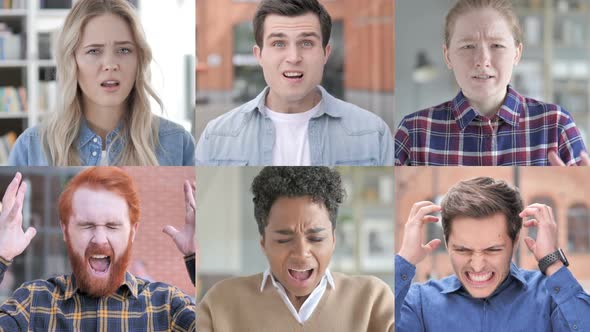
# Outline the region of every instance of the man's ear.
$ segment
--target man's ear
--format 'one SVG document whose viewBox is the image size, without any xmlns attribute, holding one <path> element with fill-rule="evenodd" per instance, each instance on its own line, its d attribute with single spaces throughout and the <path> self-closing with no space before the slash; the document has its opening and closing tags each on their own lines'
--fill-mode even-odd
<svg viewBox="0 0 590 332">
<path fill-rule="evenodd" d="M 67 227 L 60 219 L 60 226 L 62 230 L 62 233 L 64 242 L 67 242 L 66 231 L 67 231 Z"/>
<path fill-rule="evenodd" d="M 256 58 L 259 64 L 261 64 L 261 49 L 258 45 L 254 45 L 253 48 L 253 54 Z"/>
<path fill-rule="evenodd" d="M 326 64 L 328 60 L 331 53 L 332 49 L 330 44 L 327 44 L 324 50 L 325 54 L 324 65 Z"/>
<path fill-rule="evenodd" d="M 137 221 L 131 228 L 131 235 L 130 240 L 131 238 L 131 243 L 133 243 L 135 238 L 136 233 L 139 226 L 140 221 Z"/>
</svg>

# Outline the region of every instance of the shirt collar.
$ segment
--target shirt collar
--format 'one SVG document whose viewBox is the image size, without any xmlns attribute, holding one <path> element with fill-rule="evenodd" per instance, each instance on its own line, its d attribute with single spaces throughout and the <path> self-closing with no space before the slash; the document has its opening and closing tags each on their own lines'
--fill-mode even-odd
<svg viewBox="0 0 590 332">
<path fill-rule="evenodd" d="M 496 115 L 499 118 L 513 127 L 518 127 L 520 114 L 524 112 L 525 99 L 509 85 L 507 87 L 507 93 L 503 103 Z M 452 113 L 462 131 L 475 119 L 479 116 L 483 117 L 469 103 L 469 102 L 461 90 L 452 101 Z"/>
<path fill-rule="evenodd" d="M 92 131 L 89 127 L 86 119 L 82 118 L 79 136 L 78 145 L 78 149 L 86 145 L 94 138 L 98 136 L 97 134 Z M 118 124 L 113 131 L 109 132 L 106 137 L 107 143 L 111 141 L 115 136 L 119 134 L 123 127 L 123 121 L 121 120 Z"/>
<path fill-rule="evenodd" d="M 116 293 L 120 295 L 126 295 L 126 289 L 128 290 L 131 296 L 137 299 L 138 297 L 138 283 L 136 278 L 130 273 L 126 272 L 124 281 L 118 289 Z M 74 296 L 75 293 L 79 291 L 74 274 L 73 273 L 65 277 L 64 284 L 61 286 L 64 287 L 64 299 L 69 299 Z"/>
<path fill-rule="evenodd" d="M 4 258 L 0 257 L 0 263 L 8 267 L 9 266 L 11 265 L 12 261 L 5 260 Z"/>
<path fill-rule="evenodd" d="M 323 87 L 318 85 L 317 87 L 320 92 L 322 97 L 319 111 L 314 117 L 314 118 L 322 116 L 324 114 L 334 117 L 341 117 L 344 115 L 343 112 L 342 107 L 338 107 L 336 104 L 338 100 L 334 97 L 329 94 Z M 248 112 L 258 111 L 264 116 L 266 116 L 265 111 L 266 110 L 265 103 L 266 97 L 269 91 L 270 91 L 270 87 L 267 86 L 257 97 L 250 101 L 245 104 L 243 108 L 243 112 L 250 113 Z"/>
<path fill-rule="evenodd" d="M 510 284 L 514 279 L 518 282 L 526 289 L 527 285 L 523 275 L 520 269 L 512 262 L 511 262 L 509 275 L 502 283 L 492 294 L 492 296 L 500 292 L 506 288 L 508 284 Z M 462 289 L 462 285 L 460 281 L 456 275 L 452 275 L 452 276 L 448 278 L 446 282 L 441 289 L 440 293 L 445 294 L 456 292 Z"/>
<path fill-rule="evenodd" d="M 263 291 L 266 285 L 268 279 L 270 279 L 274 287 L 278 287 L 279 283 L 278 282 L 272 274 L 270 270 L 270 266 L 269 268 L 267 268 L 263 274 L 262 282 L 261 283 L 260 292 L 264 292 Z M 335 285 L 334 280 L 329 269 L 326 269 L 325 273 L 322 279 L 326 279 L 328 284 L 331 288 L 335 290 Z M 321 279 L 320 282 L 321 284 Z"/>
</svg>

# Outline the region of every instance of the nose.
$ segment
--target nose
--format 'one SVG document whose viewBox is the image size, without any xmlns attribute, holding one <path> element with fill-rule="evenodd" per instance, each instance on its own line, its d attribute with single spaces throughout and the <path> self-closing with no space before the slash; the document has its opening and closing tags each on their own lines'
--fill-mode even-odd
<svg viewBox="0 0 590 332">
<path fill-rule="evenodd" d="M 300 50 L 296 45 L 293 45 L 289 47 L 286 61 L 290 63 L 298 63 L 302 61 L 302 58 Z"/>
<path fill-rule="evenodd" d="M 108 244 L 108 239 L 106 235 L 106 232 L 100 227 L 96 227 L 92 237 L 91 242 L 101 245 L 104 244 Z"/>
<path fill-rule="evenodd" d="M 477 47 L 477 49 L 475 55 L 475 61 L 476 67 L 489 67 L 490 65 L 491 56 L 490 49 L 486 46 L 480 46 L 482 47 Z"/>
<path fill-rule="evenodd" d="M 299 258 L 306 258 L 311 255 L 310 254 L 310 247 L 305 238 L 303 237 L 296 239 L 294 242 L 294 246 L 292 252 L 293 252 L 293 256 Z"/>
<path fill-rule="evenodd" d="M 483 271 L 483 270 L 486 265 L 486 260 L 483 254 L 474 253 L 471 258 L 471 260 L 470 264 L 474 272 L 479 272 Z"/>
<path fill-rule="evenodd" d="M 106 54 L 104 58 L 103 69 L 103 70 L 108 72 L 117 71 L 120 69 L 119 66 L 117 59 L 115 56 Z"/>
</svg>

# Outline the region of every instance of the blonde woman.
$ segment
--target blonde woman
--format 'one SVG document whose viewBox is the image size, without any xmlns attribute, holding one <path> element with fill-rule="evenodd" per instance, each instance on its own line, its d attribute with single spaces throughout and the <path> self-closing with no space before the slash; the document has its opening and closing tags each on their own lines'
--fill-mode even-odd
<svg viewBox="0 0 590 332">
<path fill-rule="evenodd" d="M 194 139 L 188 132 L 178 125 L 154 115 L 150 110 L 149 97 L 154 98 L 162 108 L 161 101 L 150 86 L 149 65 L 152 59 L 151 51 L 133 8 L 124 0 L 79 0 L 73 7 L 66 19 L 57 44 L 57 76 L 60 92 L 57 108 L 43 124 L 26 130 L 17 140 L 9 156 L 9 165 L 43 166 L 48 165 L 60 166 L 81 165 L 194 165 Z"/>
</svg>

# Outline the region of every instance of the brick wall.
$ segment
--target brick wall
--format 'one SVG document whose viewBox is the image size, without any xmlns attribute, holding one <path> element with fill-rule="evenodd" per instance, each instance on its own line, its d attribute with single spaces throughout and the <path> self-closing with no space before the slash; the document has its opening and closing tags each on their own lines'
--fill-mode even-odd
<svg viewBox="0 0 590 332">
<path fill-rule="evenodd" d="M 195 296 L 195 288 L 192 284 L 185 267 L 182 253 L 176 247 L 174 243 L 162 230 L 164 226 L 169 224 L 174 226 L 179 230 L 185 222 L 185 209 L 183 185 L 185 179 L 195 180 L 195 167 L 125 167 L 124 169 L 132 176 L 140 193 L 141 203 L 141 210 L 140 225 L 133 245 L 132 260 L 140 260 L 144 262 L 146 271 L 154 280 L 166 282 L 179 288 L 189 295 Z"/>
<path fill-rule="evenodd" d="M 369 2 L 356 0 L 339 0 L 325 1 L 319 0 L 330 14 L 333 21 L 342 20 L 344 24 L 345 68 L 344 88 L 376 92 L 392 92 L 394 88 L 394 0 L 373 0 Z M 197 39 L 196 43 L 200 70 L 197 76 L 197 88 L 205 90 L 231 90 L 233 86 L 233 25 L 242 22 L 251 22 L 258 4 L 254 2 L 236 2 L 232 0 L 199 0 L 196 5 Z M 212 54 L 219 54 L 222 59 L 220 66 L 215 68 L 207 68 L 206 63 L 207 57 Z"/>
</svg>

